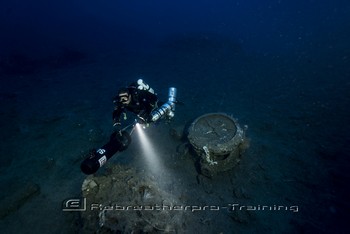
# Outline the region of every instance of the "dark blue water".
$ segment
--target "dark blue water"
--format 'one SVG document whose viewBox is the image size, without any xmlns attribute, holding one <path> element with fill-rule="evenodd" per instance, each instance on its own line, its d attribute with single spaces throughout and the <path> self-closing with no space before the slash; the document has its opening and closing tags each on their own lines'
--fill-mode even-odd
<svg viewBox="0 0 350 234">
<path fill-rule="evenodd" d="M 68 197 L 79 196 L 81 184 L 85 177 L 79 170 L 81 155 L 105 142 L 112 130 L 111 124 L 112 98 L 119 88 L 128 84 L 141 76 L 156 90 L 161 99 L 166 99 L 168 86 L 178 87 L 179 100 L 186 104 L 177 108 L 174 125 L 183 126 L 203 113 L 222 112 L 231 114 L 249 127 L 250 147 L 238 168 L 210 182 L 217 190 L 211 194 L 188 184 L 188 196 L 208 196 L 206 202 L 221 202 L 226 204 L 235 200 L 247 205 L 295 204 L 299 206 L 299 213 L 261 213 L 236 217 L 225 214 L 197 215 L 178 232 L 197 230 L 228 233 L 237 232 L 345 233 L 350 207 L 349 175 L 350 63 L 350 2 L 344 0 L 266 1 L 198 1 L 89 1 L 33 1 L 14 0 L 0 2 L 0 138 L 0 232 L 5 233 L 75 233 L 80 224 L 75 214 L 61 212 L 61 202 Z M 245 188 L 246 196 L 235 197 L 238 184 Z M 121 157 L 120 162 L 133 164 L 126 151 Z M 225 180 L 225 176 L 230 178 L 230 184 Z M 186 176 L 179 172 L 178 177 Z"/>
</svg>

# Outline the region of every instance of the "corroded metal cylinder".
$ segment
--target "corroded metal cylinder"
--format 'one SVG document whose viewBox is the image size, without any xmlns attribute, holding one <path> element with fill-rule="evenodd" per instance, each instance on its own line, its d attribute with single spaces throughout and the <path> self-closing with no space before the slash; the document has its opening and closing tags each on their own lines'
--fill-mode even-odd
<svg viewBox="0 0 350 234">
<path fill-rule="evenodd" d="M 241 128 L 237 121 L 229 115 L 222 113 L 210 113 L 201 116 L 194 120 L 188 131 L 188 139 L 195 153 L 199 156 L 201 173 L 207 176 L 211 176 L 221 171 L 226 171 L 231 169 L 240 161 L 240 157 L 245 140 L 245 131 L 248 127 Z"/>
</svg>

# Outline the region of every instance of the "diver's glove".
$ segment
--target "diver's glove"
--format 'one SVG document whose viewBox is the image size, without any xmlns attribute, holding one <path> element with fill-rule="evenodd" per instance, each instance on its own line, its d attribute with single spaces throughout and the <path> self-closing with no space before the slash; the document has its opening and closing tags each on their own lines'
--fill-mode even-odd
<svg viewBox="0 0 350 234">
<path fill-rule="evenodd" d="M 118 121 L 114 121 L 113 123 L 113 127 L 117 127 L 121 126 L 121 123 Z"/>
<path fill-rule="evenodd" d="M 143 117 L 139 115 L 137 117 L 137 123 L 142 124 L 147 124 L 147 120 Z"/>
</svg>

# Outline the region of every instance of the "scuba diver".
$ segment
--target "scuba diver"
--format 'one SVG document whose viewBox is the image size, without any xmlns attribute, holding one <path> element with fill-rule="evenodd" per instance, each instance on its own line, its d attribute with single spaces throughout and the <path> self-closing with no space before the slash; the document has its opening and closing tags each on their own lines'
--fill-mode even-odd
<svg viewBox="0 0 350 234">
<path fill-rule="evenodd" d="M 142 79 L 138 79 L 137 82 L 130 84 L 128 87 L 120 89 L 117 96 L 113 100 L 115 107 L 113 113 L 113 126 L 121 126 L 121 116 L 123 113 L 123 119 L 126 120 L 126 111 L 133 112 L 137 117 L 137 122 L 139 123 L 148 125 L 149 123 L 154 122 L 163 117 L 169 120 L 174 116 L 175 107 L 176 99 L 176 88 L 173 87 L 169 89 L 169 97 L 168 102 L 162 102 L 158 101 L 158 98 L 154 91 L 148 84 L 144 83 Z"/>
<path fill-rule="evenodd" d="M 148 85 L 144 83 L 142 79 L 138 79 L 138 81 L 129 85 L 128 87 L 120 89 L 117 96 L 112 100 L 115 105 L 112 118 L 113 118 L 113 126 L 121 126 L 121 116 L 123 113 L 123 119 L 126 120 L 126 111 L 132 112 L 137 116 L 138 122 L 145 124 L 151 122 L 151 113 L 157 106 L 158 102 L 158 98 L 153 89 Z"/>
<path fill-rule="evenodd" d="M 169 88 L 168 101 L 164 103 L 158 108 L 158 98 L 153 89 L 149 87 L 149 85 L 145 84 L 141 78 L 135 83 L 133 83 L 126 88 L 120 89 L 117 96 L 113 99 L 115 106 L 113 113 L 113 126 L 121 126 L 120 118 L 123 113 L 125 121 L 126 117 L 126 111 L 133 112 L 137 117 L 135 121 L 120 130 L 116 130 L 111 134 L 110 139 L 106 144 L 101 147 L 90 152 L 89 154 L 81 164 L 81 171 L 87 175 L 96 173 L 100 167 L 101 167 L 116 153 L 127 149 L 131 142 L 131 136 L 137 123 L 144 124 L 154 123 L 163 118 L 168 120 L 174 117 L 177 90 L 174 86 Z"/>
</svg>

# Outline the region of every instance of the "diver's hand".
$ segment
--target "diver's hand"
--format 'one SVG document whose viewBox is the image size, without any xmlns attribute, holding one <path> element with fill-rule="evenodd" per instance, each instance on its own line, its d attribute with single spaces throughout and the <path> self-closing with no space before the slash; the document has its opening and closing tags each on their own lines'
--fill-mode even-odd
<svg viewBox="0 0 350 234">
<path fill-rule="evenodd" d="M 121 125 L 122 124 L 118 121 L 117 121 L 113 123 L 113 127 L 120 127 Z"/>
<path fill-rule="evenodd" d="M 115 132 L 120 132 L 121 130 L 121 123 L 119 121 L 115 121 L 113 124 L 113 128 Z"/>
<path fill-rule="evenodd" d="M 113 124 L 113 128 L 114 132 L 120 135 L 121 135 L 121 131 L 122 131 L 121 127 L 121 123 L 120 122 L 116 122 L 114 123 Z"/>
<path fill-rule="evenodd" d="M 137 121 L 137 123 L 142 124 L 146 124 L 147 122 L 147 121 L 144 117 L 140 116 L 138 116 Z"/>
</svg>

